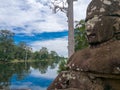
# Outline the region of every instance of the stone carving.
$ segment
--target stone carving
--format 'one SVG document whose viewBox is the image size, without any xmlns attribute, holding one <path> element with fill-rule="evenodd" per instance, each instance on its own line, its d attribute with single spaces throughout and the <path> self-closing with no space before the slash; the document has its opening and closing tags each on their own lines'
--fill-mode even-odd
<svg viewBox="0 0 120 90">
<path fill-rule="evenodd" d="M 68 71 L 61 72 L 53 82 L 48 88 L 48 90 L 120 90 L 120 0 L 92 0 L 88 7 L 87 11 L 86 24 L 86 32 L 89 44 L 91 45 L 88 48 L 78 51 L 72 55 L 68 61 L 68 63 L 67 65 L 69 69 Z"/>
</svg>

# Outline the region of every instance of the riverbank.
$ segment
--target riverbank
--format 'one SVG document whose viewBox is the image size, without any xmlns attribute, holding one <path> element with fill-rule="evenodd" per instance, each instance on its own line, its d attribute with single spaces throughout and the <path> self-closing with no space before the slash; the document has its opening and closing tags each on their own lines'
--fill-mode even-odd
<svg viewBox="0 0 120 90">
<path fill-rule="evenodd" d="M 14 59 L 16 60 L 6 61 L 0 61 L 0 64 L 4 63 L 2 64 L 7 63 L 18 63 L 31 62 L 35 62 L 46 61 L 44 60 L 20 60 Z"/>
<path fill-rule="evenodd" d="M 39 62 L 39 60 L 18 60 L 16 59 L 11 61 L 8 63 L 13 63 L 26 62 Z"/>
</svg>

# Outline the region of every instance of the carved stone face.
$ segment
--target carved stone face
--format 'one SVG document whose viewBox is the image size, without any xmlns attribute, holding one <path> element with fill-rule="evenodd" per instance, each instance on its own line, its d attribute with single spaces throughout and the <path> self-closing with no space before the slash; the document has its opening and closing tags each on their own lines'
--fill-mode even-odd
<svg viewBox="0 0 120 90">
<path fill-rule="evenodd" d="M 86 23 L 86 32 L 89 44 L 98 44 L 106 41 L 112 38 L 114 34 L 113 26 L 114 24 L 114 18 L 113 18 L 110 16 L 95 16 L 92 18 L 87 20 Z"/>
<path fill-rule="evenodd" d="M 109 1 L 105 0 L 92 0 L 92 1 L 89 5 L 87 10 L 86 25 L 86 32 L 89 44 L 93 45 L 102 43 L 103 42 L 110 40 L 112 38 L 113 38 L 115 32 L 114 31 L 114 26 L 116 17 L 116 13 L 115 15 L 114 12 L 119 11 L 120 7 L 120 0 L 107 0 Z M 117 16 L 118 18 L 118 15 Z"/>
</svg>

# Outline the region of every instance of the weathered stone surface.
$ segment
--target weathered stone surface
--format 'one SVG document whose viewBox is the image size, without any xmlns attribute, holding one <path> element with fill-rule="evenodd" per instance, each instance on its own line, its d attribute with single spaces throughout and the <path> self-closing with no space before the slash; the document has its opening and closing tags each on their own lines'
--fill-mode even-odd
<svg viewBox="0 0 120 90">
<path fill-rule="evenodd" d="M 88 41 L 90 45 L 88 48 L 78 51 L 72 55 L 68 61 L 67 65 L 69 69 L 68 71 L 63 72 L 62 71 L 48 88 L 48 90 L 120 90 L 120 0 L 92 0 L 92 1 L 89 5 L 87 10 L 86 25 L 86 33 Z"/>
<path fill-rule="evenodd" d="M 67 71 L 68 72 L 63 72 L 60 74 L 59 75 L 61 76 L 58 76 L 51 86 L 47 89 L 50 90 L 54 90 L 56 88 L 59 90 L 59 89 L 66 90 L 93 90 L 94 88 L 98 88 L 95 90 L 103 90 L 103 84 L 100 79 L 96 79 L 94 83 L 92 80 L 93 79 L 89 79 L 88 74 L 88 73 L 81 72 Z"/>
<path fill-rule="evenodd" d="M 120 90 L 120 52 L 120 43 L 116 42 L 118 41 L 114 41 L 110 43 L 109 43 L 106 45 L 101 46 L 91 49 L 93 48 L 88 48 L 84 50 L 76 52 L 70 59 L 68 63 L 70 69 L 68 70 L 70 71 L 63 72 L 58 75 L 58 76 L 48 89 L 49 90 Z M 108 46 L 111 48 L 104 48 Z M 116 47 L 116 49 L 112 48 L 115 47 Z M 103 49 L 100 49 L 101 48 Z M 99 51 L 101 52 L 98 52 Z"/>
<path fill-rule="evenodd" d="M 71 70 L 82 71 L 95 72 L 100 73 L 115 74 L 120 74 L 120 41 L 107 41 L 109 42 L 105 42 L 100 45 L 100 46 L 92 48 L 87 48 L 83 50 L 79 51 L 74 54 L 73 55 L 69 60 L 68 63 L 68 65 Z"/>
<path fill-rule="evenodd" d="M 84 72 L 68 71 L 64 72 L 63 72 L 58 75 L 58 76 L 48 89 L 49 90 L 119 90 L 120 88 L 120 75 L 108 74 L 102 74 L 96 73 Z"/>
<path fill-rule="evenodd" d="M 101 16 L 110 16 L 115 15 L 116 16 L 114 12 L 118 12 L 120 9 L 120 0 L 92 0 L 92 1 L 89 5 L 87 11 L 87 15 L 86 19 L 91 19 L 89 18 L 96 16 L 94 15 Z"/>
</svg>

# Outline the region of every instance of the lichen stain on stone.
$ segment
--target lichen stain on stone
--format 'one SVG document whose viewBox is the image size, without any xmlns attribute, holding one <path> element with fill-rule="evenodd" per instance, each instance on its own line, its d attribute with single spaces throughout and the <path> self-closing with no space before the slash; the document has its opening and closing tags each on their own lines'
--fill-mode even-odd
<svg viewBox="0 0 120 90">
<path fill-rule="evenodd" d="M 67 76 L 63 73 L 62 76 L 63 77 Z"/>
<path fill-rule="evenodd" d="M 104 8 L 100 8 L 100 12 L 105 12 L 105 9 Z"/>
<path fill-rule="evenodd" d="M 59 78 L 59 81 L 61 81 L 61 78 Z"/>
<path fill-rule="evenodd" d="M 101 21 L 101 19 L 97 20 L 100 21 Z"/>
<path fill-rule="evenodd" d="M 96 9 L 97 7 L 96 6 L 92 8 L 91 11 L 97 10 Z"/>
<path fill-rule="evenodd" d="M 103 26 L 103 23 L 101 23 L 101 26 Z"/>
<path fill-rule="evenodd" d="M 111 1 L 107 0 L 103 0 L 103 3 L 107 5 L 111 5 L 113 3 Z"/>
<path fill-rule="evenodd" d="M 76 65 L 72 64 L 72 68 L 73 67 Z"/>
<path fill-rule="evenodd" d="M 92 29 L 94 27 L 95 23 L 99 21 L 99 19 L 97 15 L 95 15 L 94 18 L 93 18 L 86 22 L 86 27 L 87 25 L 90 26 Z"/>
<path fill-rule="evenodd" d="M 115 67 L 113 71 L 115 72 L 113 73 L 120 74 L 120 67 Z"/>
<path fill-rule="evenodd" d="M 79 71 L 81 69 L 77 68 L 76 70 Z"/>
<path fill-rule="evenodd" d="M 92 13 L 93 12 L 89 12 L 88 15 L 91 15 Z"/>
</svg>

